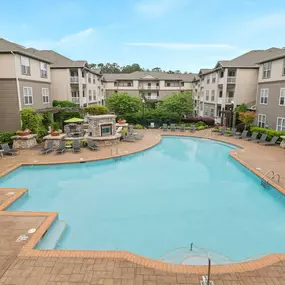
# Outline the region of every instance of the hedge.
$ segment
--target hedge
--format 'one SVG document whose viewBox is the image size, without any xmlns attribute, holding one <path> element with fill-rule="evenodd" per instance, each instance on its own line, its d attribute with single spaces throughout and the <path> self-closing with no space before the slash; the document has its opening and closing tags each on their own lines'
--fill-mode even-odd
<svg viewBox="0 0 285 285">
<path fill-rule="evenodd" d="M 267 140 L 270 141 L 274 135 L 275 136 L 279 137 L 281 136 L 285 136 L 285 132 L 277 131 L 273 129 L 262 128 L 254 126 L 250 128 L 250 131 L 251 133 L 256 132 L 260 134 L 267 134 L 268 136 L 267 135 Z"/>
<path fill-rule="evenodd" d="M 13 139 L 12 141 L 11 137 L 16 135 L 16 132 L 0 132 L 0 143 L 6 143 L 11 144 L 13 143 Z"/>
<path fill-rule="evenodd" d="M 107 107 L 106 106 L 98 105 L 93 105 L 89 106 L 85 108 L 85 112 L 89 114 L 90 115 L 100 115 L 107 114 L 109 111 Z"/>
<path fill-rule="evenodd" d="M 79 106 L 74 103 L 70 101 L 64 100 L 53 100 L 53 107 L 57 107 L 61 108 L 68 107 L 76 107 Z"/>
<path fill-rule="evenodd" d="M 208 117 L 203 117 L 200 116 L 196 117 L 188 117 L 181 120 L 185 123 L 194 123 L 203 122 L 207 125 L 209 126 L 213 126 L 215 125 L 215 121 L 214 118 Z"/>
</svg>

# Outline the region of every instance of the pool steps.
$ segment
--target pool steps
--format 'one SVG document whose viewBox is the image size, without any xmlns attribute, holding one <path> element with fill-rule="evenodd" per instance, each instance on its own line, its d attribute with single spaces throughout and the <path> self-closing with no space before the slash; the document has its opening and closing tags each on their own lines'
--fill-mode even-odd
<svg viewBox="0 0 285 285">
<path fill-rule="evenodd" d="M 56 220 L 37 245 L 36 248 L 41 249 L 51 250 L 56 248 L 56 246 L 60 239 L 67 225 L 65 221 L 61 220 Z"/>
</svg>

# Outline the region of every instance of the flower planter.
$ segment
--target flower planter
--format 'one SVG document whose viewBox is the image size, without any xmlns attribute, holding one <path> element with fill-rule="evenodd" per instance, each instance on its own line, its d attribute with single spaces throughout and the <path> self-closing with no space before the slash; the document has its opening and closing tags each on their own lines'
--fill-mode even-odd
<svg viewBox="0 0 285 285">
<path fill-rule="evenodd" d="M 18 136 L 27 136 L 31 133 L 29 132 L 21 132 L 16 134 L 20 135 Z"/>
<path fill-rule="evenodd" d="M 57 132 L 51 131 L 50 135 L 51 133 L 51 136 L 59 136 L 60 134 L 60 132 Z"/>
</svg>

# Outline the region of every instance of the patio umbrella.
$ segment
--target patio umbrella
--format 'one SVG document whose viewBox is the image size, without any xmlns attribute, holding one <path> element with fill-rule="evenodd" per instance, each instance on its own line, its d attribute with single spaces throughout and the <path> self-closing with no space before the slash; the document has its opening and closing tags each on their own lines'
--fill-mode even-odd
<svg viewBox="0 0 285 285">
<path fill-rule="evenodd" d="M 66 123 L 79 123 L 85 121 L 83 119 L 74 117 L 70 119 L 63 121 Z"/>
</svg>

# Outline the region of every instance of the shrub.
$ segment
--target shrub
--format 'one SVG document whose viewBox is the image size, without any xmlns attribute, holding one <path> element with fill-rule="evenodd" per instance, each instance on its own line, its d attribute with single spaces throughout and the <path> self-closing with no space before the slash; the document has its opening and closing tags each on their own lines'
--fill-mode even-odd
<svg viewBox="0 0 285 285">
<path fill-rule="evenodd" d="M 196 128 L 197 128 L 201 126 L 207 127 L 207 123 L 206 125 L 203 121 L 200 121 L 195 124 Z"/>
<path fill-rule="evenodd" d="M 68 141 L 64 144 L 67 146 L 72 146 L 72 141 Z"/>
<path fill-rule="evenodd" d="M 53 100 L 53 107 L 63 108 L 66 107 L 76 107 L 78 106 L 74 103 L 70 101 L 64 100 Z"/>
<path fill-rule="evenodd" d="M 206 129 L 208 127 L 204 126 L 199 126 L 195 129 L 199 131 L 200 130 Z"/>
<path fill-rule="evenodd" d="M 136 124 L 134 127 L 134 129 L 143 129 L 144 127 L 140 124 Z"/>
<path fill-rule="evenodd" d="M 82 147 L 87 147 L 88 143 L 87 144 L 87 139 L 82 139 L 81 141 Z"/>
<path fill-rule="evenodd" d="M 0 132 L 0 143 L 6 143 L 11 144 L 13 143 L 13 139 L 12 141 L 11 137 L 16 135 L 16 132 Z"/>
<path fill-rule="evenodd" d="M 51 128 L 54 132 L 55 131 L 59 130 L 59 123 L 57 122 L 52 122 L 51 124 Z"/>
<path fill-rule="evenodd" d="M 259 127 L 254 126 L 250 128 L 250 131 L 251 133 L 256 132 L 260 134 L 267 134 L 268 136 L 267 135 L 267 140 L 271 140 L 273 136 L 279 136 L 277 137 L 284 136 L 285 136 L 285 132 L 277 131 L 273 129 L 259 128 L 261 127 Z"/>
<path fill-rule="evenodd" d="M 255 113 L 253 112 L 240 112 L 239 115 L 239 120 L 243 122 L 243 124 L 244 122 L 247 129 L 254 121 L 255 119 Z"/>
<path fill-rule="evenodd" d="M 201 121 L 208 125 L 209 126 L 213 126 L 215 125 L 215 121 L 214 118 L 208 117 L 204 117 L 198 116 L 200 117 L 188 117 L 181 120 L 185 123 L 196 123 Z"/>
<path fill-rule="evenodd" d="M 29 129 L 33 132 L 31 133 L 36 133 L 38 136 L 40 138 L 47 134 L 47 130 L 43 124 L 43 116 L 40 114 L 36 113 L 36 112 L 34 109 L 30 108 L 25 108 L 20 111 L 21 118 L 22 124 L 22 130 Z"/>
<path fill-rule="evenodd" d="M 85 112 L 89 114 L 90 115 L 100 115 L 107 114 L 109 110 L 108 109 L 106 106 L 96 105 L 92 105 L 94 106 L 89 106 L 85 108 Z"/>
</svg>

